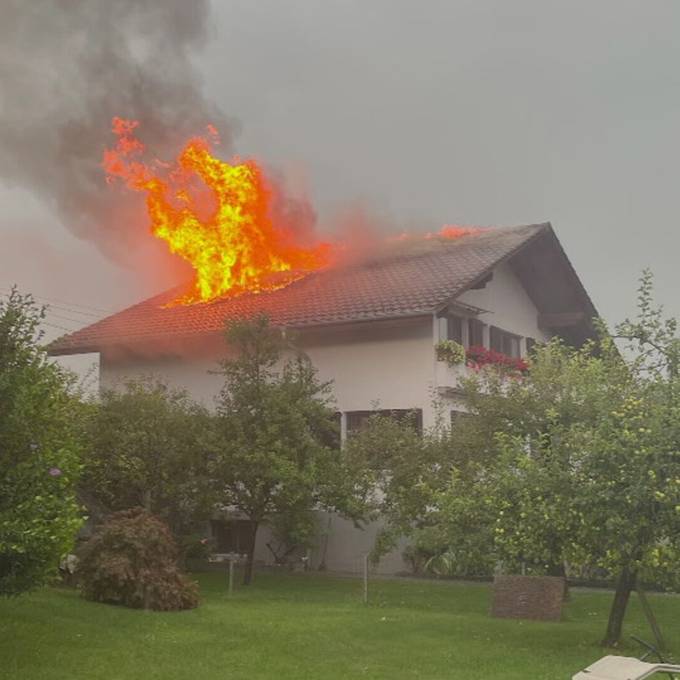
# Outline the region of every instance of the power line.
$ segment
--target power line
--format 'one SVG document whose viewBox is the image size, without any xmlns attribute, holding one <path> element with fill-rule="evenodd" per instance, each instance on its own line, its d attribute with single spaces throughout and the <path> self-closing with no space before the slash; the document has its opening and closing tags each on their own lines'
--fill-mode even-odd
<svg viewBox="0 0 680 680">
<path fill-rule="evenodd" d="M 55 319 L 62 321 L 71 322 L 76 325 L 76 328 L 67 330 L 75 330 L 96 322 L 101 317 L 87 318 L 73 318 L 53 311 L 53 307 L 49 306 L 45 308 L 45 317 L 42 322 L 47 323 Z"/>
<path fill-rule="evenodd" d="M 98 312 L 101 314 L 113 314 L 115 310 L 96 307 L 80 303 L 67 302 L 65 301 L 38 295 L 33 293 L 30 293 L 34 298 L 48 302 L 58 306 L 66 305 L 65 310 L 82 314 L 88 314 L 92 316 L 96 316 L 91 312 Z M 0 290 L 9 293 L 12 289 L 7 286 L 3 286 Z M 92 310 L 89 312 L 72 309 L 70 308 L 80 308 L 83 310 Z"/>
<path fill-rule="evenodd" d="M 78 309 L 73 309 L 71 308 L 53 304 L 48 304 L 48 309 L 55 309 L 64 312 L 78 314 L 89 317 L 98 319 L 103 317 L 101 313 L 95 313 L 87 311 L 82 311 Z"/>
<path fill-rule="evenodd" d="M 52 311 L 52 308 L 48 308 L 47 313 L 48 315 L 59 319 L 65 321 L 69 321 L 77 324 L 80 326 L 87 324 L 94 323 L 94 321 L 87 320 L 83 319 L 76 319 L 68 317 Z"/>
<path fill-rule="evenodd" d="M 74 332 L 75 329 L 66 328 L 66 327 L 48 322 L 43 320 L 42 325 L 48 326 L 48 327 L 57 329 L 70 333 Z"/>
<path fill-rule="evenodd" d="M 57 307 L 61 311 L 65 309 L 70 312 L 85 314 L 95 318 L 75 318 L 63 315 L 52 310 L 55 308 L 51 305 L 47 305 L 45 309 L 46 316 L 40 322 L 41 325 L 67 332 L 72 333 L 88 324 L 93 323 L 97 320 L 101 319 L 101 315 L 97 315 L 87 312 L 81 312 L 78 310 L 71 310 L 67 308 Z M 67 327 L 62 322 L 70 322 L 76 325 L 75 327 Z M 7 289 L 0 288 L 0 295 L 2 291 Z"/>
<path fill-rule="evenodd" d="M 74 312 L 80 314 L 94 316 L 99 316 L 102 314 L 109 314 L 113 313 L 113 310 L 98 308 L 71 302 L 72 303 L 52 299 L 30 293 L 33 298 L 47 303 L 52 307 L 58 307 L 66 311 Z M 10 289 L 5 288 L 4 291 L 8 293 Z"/>
<path fill-rule="evenodd" d="M 78 314 L 86 314 L 95 318 L 95 320 L 85 319 L 77 319 L 65 316 L 56 312 L 52 311 L 52 305 L 48 305 L 45 312 L 47 316 L 40 320 L 40 325 L 65 332 L 70 334 L 83 327 L 83 324 L 94 323 L 96 319 L 100 319 L 101 315 L 93 314 L 89 312 L 82 312 L 78 310 L 73 310 L 66 308 L 57 308 Z M 71 322 L 77 325 L 76 327 L 68 327 L 60 323 L 53 322 L 55 318 L 59 321 Z M 11 289 L 5 288 L 0 288 L 0 296 L 6 293 L 9 294 Z M 31 294 L 35 298 L 40 297 L 32 294 Z"/>
</svg>

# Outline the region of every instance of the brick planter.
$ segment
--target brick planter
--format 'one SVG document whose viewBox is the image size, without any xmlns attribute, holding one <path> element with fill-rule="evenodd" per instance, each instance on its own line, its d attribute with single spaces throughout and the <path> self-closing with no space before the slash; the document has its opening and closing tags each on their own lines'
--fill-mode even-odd
<svg viewBox="0 0 680 680">
<path fill-rule="evenodd" d="M 492 616 L 502 618 L 528 619 L 550 621 L 560 621 L 565 590 L 565 579 L 561 577 L 543 576 L 516 576 L 496 576 L 494 580 L 492 612 Z"/>
</svg>

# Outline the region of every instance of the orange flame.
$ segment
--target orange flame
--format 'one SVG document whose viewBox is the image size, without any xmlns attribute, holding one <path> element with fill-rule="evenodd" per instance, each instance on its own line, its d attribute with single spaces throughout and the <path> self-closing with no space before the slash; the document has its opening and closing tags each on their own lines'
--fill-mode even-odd
<svg viewBox="0 0 680 680">
<path fill-rule="evenodd" d="M 323 243 L 311 247 L 300 245 L 291 230 L 273 223 L 270 208 L 271 189 L 255 160 L 227 163 L 211 155 L 211 145 L 219 142 L 215 128 L 208 126 L 209 137 L 189 139 L 173 166 L 157 161 L 150 165 L 139 160 L 145 149 L 134 133 L 139 123 L 115 117 L 112 128 L 118 139 L 115 148 L 105 150 L 103 162 L 108 182 L 120 177 L 132 190 L 145 192 L 152 233 L 167 242 L 171 251 L 188 261 L 195 270 L 192 291 L 174 302 L 182 304 L 211 300 L 229 294 L 269 290 L 284 286 L 312 271 L 326 266 L 330 262 L 331 245 Z"/>
<path fill-rule="evenodd" d="M 434 235 L 450 239 L 455 239 L 460 237 L 479 233 L 484 230 L 483 228 L 471 226 L 448 225 L 444 225 L 439 232 Z"/>
</svg>

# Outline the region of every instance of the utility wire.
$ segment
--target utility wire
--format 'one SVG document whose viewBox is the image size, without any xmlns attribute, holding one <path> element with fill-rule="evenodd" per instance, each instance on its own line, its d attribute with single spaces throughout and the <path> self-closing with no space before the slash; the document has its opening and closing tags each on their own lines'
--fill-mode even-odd
<svg viewBox="0 0 680 680">
<path fill-rule="evenodd" d="M 52 311 L 52 305 L 48 305 L 46 309 L 46 317 L 41 320 L 40 325 L 70 333 L 74 332 L 89 322 L 94 323 L 96 319 L 102 318 L 100 314 L 94 314 L 91 312 L 83 312 L 76 310 L 65 308 L 66 311 L 78 314 L 83 314 L 96 318 L 94 319 L 77 319 L 65 316 L 56 312 Z M 65 322 L 71 322 L 77 325 L 75 328 L 66 326 L 61 323 L 53 322 L 55 320 Z M 0 288 L 0 295 L 9 293 L 11 289 L 7 288 Z M 32 295 L 35 299 L 40 296 Z"/>
<path fill-rule="evenodd" d="M 68 317 L 52 311 L 52 308 L 48 308 L 47 315 L 65 321 L 69 321 L 77 324 L 82 327 L 83 325 L 88 324 L 95 323 L 96 321 L 88 319 L 76 319 Z"/>
<path fill-rule="evenodd" d="M 57 329 L 70 333 L 74 332 L 74 329 L 67 328 L 63 326 L 51 323 L 43 320 L 42 325 L 48 326 L 48 327 Z"/>
<path fill-rule="evenodd" d="M 31 293 L 32 296 L 38 300 L 42 300 L 55 305 L 65 305 L 68 311 L 75 311 L 76 313 L 85 314 L 89 313 L 90 315 L 94 316 L 93 312 L 98 312 L 101 314 L 110 314 L 114 313 L 114 310 L 78 303 L 66 302 L 66 301 L 46 297 Z M 0 290 L 9 293 L 11 288 L 7 286 L 3 286 Z M 68 308 L 79 308 L 83 310 L 91 310 L 88 312 L 70 309 Z"/>
<path fill-rule="evenodd" d="M 67 302 L 44 297 L 30 292 L 30 295 L 37 300 L 43 301 L 47 303 L 52 307 L 59 307 L 65 310 L 72 311 L 77 313 L 95 316 L 95 312 L 99 313 L 99 315 L 113 313 L 113 310 L 94 307 L 73 302 Z M 4 292 L 9 293 L 11 289 L 7 288 L 3 288 Z"/>
<path fill-rule="evenodd" d="M 65 312 L 69 313 L 82 315 L 88 317 L 99 319 L 105 314 L 101 313 L 95 313 L 87 311 L 82 311 L 78 309 L 74 309 L 58 305 L 52 304 L 48 304 L 48 308 L 51 310 L 58 310 L 61 312 Z"/>
</svg>

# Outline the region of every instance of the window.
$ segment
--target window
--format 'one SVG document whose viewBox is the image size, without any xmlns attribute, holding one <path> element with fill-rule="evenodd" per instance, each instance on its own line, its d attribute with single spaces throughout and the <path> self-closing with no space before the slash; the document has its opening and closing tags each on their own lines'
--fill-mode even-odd
<svg viewBox="0 0 680 680">
<path fill-rule="evenodd" d="M 391 418 L 399 422 L 406 422 L 412 425 L 418 433 L 422 433 L 422 409 L 393 409 L 391 410 L 353 411 L 346 413 L 346 424 L 348 436 L 366 428 L 368 421 L 371 416 L 378 415 Z"/>
<path fill-rule="evenodd" d="M 502 330 L 492 325 L 490 331 L 490 349 L 494 351 L 499 352 L 511 357 L 520 358 L 520 337 Z"/>
<path fill-rule="evenodd" d="M 463 345 L 463 318 L 456 316 L 447 316 L 447 339 L 455 341 Z"/>
<path fill-rule="evenodd" d="M 468 343 L 470 347 L 480 346 L 484 346 L 484 339 L 483 334 L 484 324 L 479 320 L 471 317 L 468 321 L 469 325 L 468 329 Z"/>
<path fill-rule="evenodd" d="M 526 348 L 526 352 L 527 356 L 530 356 L 536 346 L 537 342 L 534 338 L 530 337 L 525 338 Z"/>
<path fill-rule="evenodd" d="M 476 318 L 462 317 L 454 315 L 447 315 L 446 320 L 447 324 L 446 339 L 455 341 L 467 347 L 484 346 L 484 324 Z"/>
</svg>

